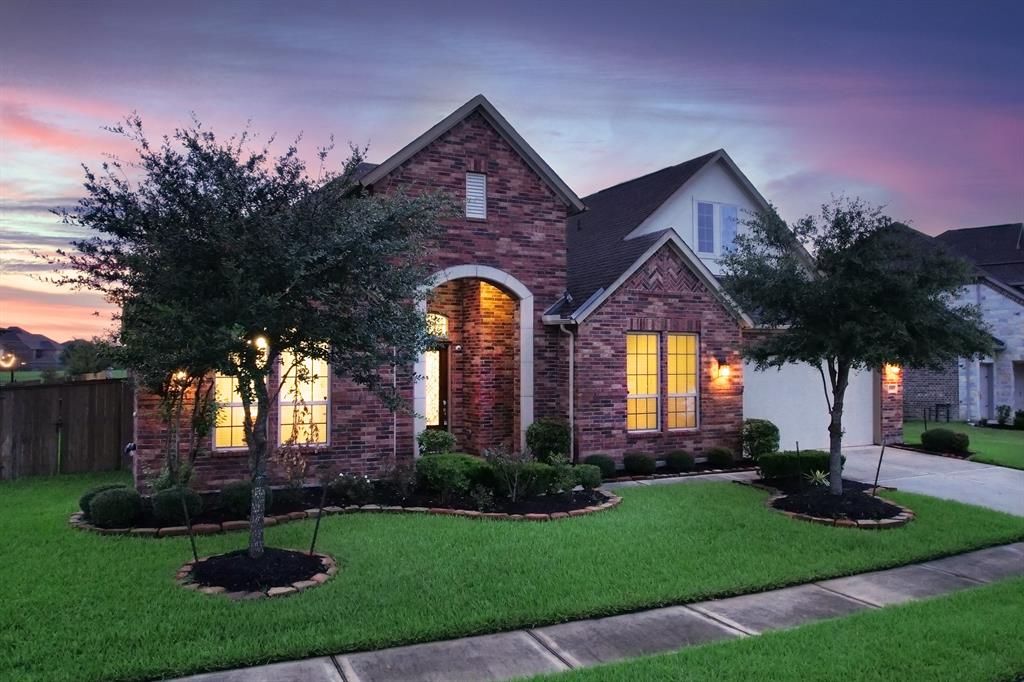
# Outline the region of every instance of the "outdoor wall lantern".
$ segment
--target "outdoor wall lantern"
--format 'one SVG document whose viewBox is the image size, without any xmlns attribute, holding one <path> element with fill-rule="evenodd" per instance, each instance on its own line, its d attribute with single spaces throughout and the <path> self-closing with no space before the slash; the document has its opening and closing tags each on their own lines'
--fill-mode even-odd
<svg viewBox="0 0 1024 682">
<path fill-rule="evenodd" d="M 716 356 L 717 368 L 716 378 L 725 379 L 729 378 L 731 374 L 731 369 L 726 356 L 724 354 Z"/>
<path fill-rule="evenodd" d="M 884 365 L 884 370 L 885 380 L 889 382 L 895 382 L 899 380 L 902 370 L 900 366 L 888 363 Z"/>
</svg>

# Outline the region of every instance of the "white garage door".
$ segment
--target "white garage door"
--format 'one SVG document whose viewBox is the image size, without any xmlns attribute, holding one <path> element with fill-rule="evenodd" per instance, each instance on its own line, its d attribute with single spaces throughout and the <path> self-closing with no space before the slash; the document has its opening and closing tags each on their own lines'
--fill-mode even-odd
<svg viewBox="0 0 1024 682">
<path fill-rule="evenodd" d="M 792 450 L 798 441 L 801 449 L 827 449 L 829 444 L 828 429 L 829 417 L 821 376 L 817 370 L 806 364 L 790 364 L 779 370 L 756 371 L 752 363 L 745 363 L 743 373 L 744 386 L 743 401 L 744 417 L 769 419 L 780 428 L 780 449 Z M 872 372 L 852 372 L 845 400 L 843 422 L 845 432 L 843 442 L 844 446 L 872 444 L 874 437 L 874 405 Z"/>
</svg>

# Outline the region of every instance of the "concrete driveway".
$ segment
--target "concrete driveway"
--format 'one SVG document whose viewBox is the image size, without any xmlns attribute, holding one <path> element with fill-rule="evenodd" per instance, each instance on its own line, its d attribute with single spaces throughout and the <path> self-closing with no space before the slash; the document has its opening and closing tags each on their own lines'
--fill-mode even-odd
<svg viewBox="0 0 1024 682">
<path fill-rule="evenodd" d="M 904 490 L 991 508 L 1024 517 L 1024 471 L 1002 467 L 887 447 L 878 483 Z M 844 449 L 846 460 L 845 477 L 866 482 L 873 482 L 881 446 L 866 446 Z"/>
</svg>

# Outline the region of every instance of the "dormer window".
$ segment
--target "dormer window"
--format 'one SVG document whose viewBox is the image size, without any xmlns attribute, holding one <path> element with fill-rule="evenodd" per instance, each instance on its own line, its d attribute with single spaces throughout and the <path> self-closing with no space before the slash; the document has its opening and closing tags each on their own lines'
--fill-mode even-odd
<svg viewBox="0 0 1024 682">
<path fill-rule="evenodd" d="M 714 209 L 714 204 L 707 202 L 698 202 L 697 209 L 697 224 L 698 252 L 703 253 L 713 254 L 715 250 Z"/>
<path fill-rule="evenodd" d="M 472 219 L 484 220 L 487 218 L 486 175 L 481 173 L 467 172 L 466 177 L 466 217 Z"/>
<path fill-rule="evenodd" d="M 726 253 L 731 249 L 738 231 L 738 209 L 737 205 L 706 201 L 697 201 L 696 232 L 697 252 L 702 255 L 715 256 L 720 256 Z"/>
</svg>

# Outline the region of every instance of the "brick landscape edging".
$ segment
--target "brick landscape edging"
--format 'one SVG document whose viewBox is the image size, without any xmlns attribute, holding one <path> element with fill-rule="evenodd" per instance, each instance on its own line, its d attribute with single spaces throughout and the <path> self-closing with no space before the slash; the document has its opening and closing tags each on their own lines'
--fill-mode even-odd
<svg viewBox="0 0 1024 682">
<path fill-rule="evenodd" d="M 776 501 L 788 495 L 772 487 L 752 482 L 736 481 L 738 483 L 763 490 L 772 494 L 765 502 L 765 506 L 771 510 L 794 519 L 827 526 L 856 528 L 868 530 L 881 530 L 902 527 L 916 518 L 916 514 L 910 509 L 891 500 L 876 496 L 880 500 L 900 509 L 900 513 L 894 517 L 875 520 L 875 519 L 856 520 L 852 519 L 837 519 L 822 517 L 779 509 L 772 505 Z"/>
<path fill-rule="evenodd" d="M 325 516 L 353 513 L 417 513 L 452 516 L 479 519 L 544 522 L 587 515 L 615 507 L 621 503 L 622 498 L 614 494 L 598 490 L 607 499 L 603 503 L 565 512 L 518 514 L 497 513 L 458 509 L 372 505 L 326 506 L 322 509 Z M 103 535 L 129 535 L 139 537 L 173 537 L 187 535 L 188 529 L 184 526 L 154 528 L 150 527 L 116 528 L 99 528 L 85 520 L 83 511 L 70 515 L 69 524 L 76 529 L 93 532 Z M 249 521 L 238 520 L 220 523 L 196 524 L 191 527 L 195 535 L 207 535 L 249 529 Z M 264 525 L 268 527 L 306 519 L 315 519 L 320 512 L 318 508 L 265 517 Z"/>
<path fill-rule="evenodd" d="M 336 559 L 328 555 L 314 552 L 313 555 L 320 558 L 325 568 L 322 572 L 316 573 L 307 580 L 294 582 L 288 585 L 271 587 L 261 591 L 246 591 L 228 592 L 223 586 L 202 586 L 192 580 L 192 571 L 195 564 L 205 561 L 211 557 L 203 557 L 197 561 L 187 561 L 176 574 L 176 583 L 184 589 L 194 590 L 209 595 L 222 594 L 227 597 L 236 600 L 247 600 L 288 596 L 316 587 L 324 583 L 336 574 L 338 570 Z M 297 550 L 290 550 L 306 554 L 307 552 Z"/>
</svg>

